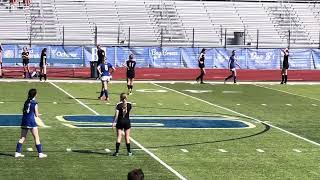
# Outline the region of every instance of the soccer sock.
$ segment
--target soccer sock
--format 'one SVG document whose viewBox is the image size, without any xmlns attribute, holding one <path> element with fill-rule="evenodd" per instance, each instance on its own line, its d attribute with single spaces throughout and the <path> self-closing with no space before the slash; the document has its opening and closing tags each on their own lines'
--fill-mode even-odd
<svg viewBox="0 0 320 180">
<path fill-rule="evenodd" d="M 24 72 L 24 78 L 28 78 L 26 76 L 26 72 Z"/>
<path fill-rule="evenodd" d="M 120 145 L 120 143 L 116 143 L 116 153 L 120 152 L 119 151 Z"/>
<path fill-rule="evenodd" d="M 104 93 L 105 92 L 101 90 L 100 95 L 100 97 L 102 97 Z"/>
<path fill-rule="evenodd" d="M 286 76 L 282 75 L 282 81 L 280 82 L 284 82 L 285 77 Z"/>
<path fill-rule="evenodd" d="M 128 143 L 126 144 L 127 150 L 129 153 L 131 152 L 130 143 Z"/>
<path fill-rule="evenodd" d="M 108 98 L 108 90 L 104 90 L 105 97 Z"/>
<path fill-rule="evenodd" d="M 287 75 L 285 75 L 285 81 L 283 82 L 287 83 Z"/>
<path fill-rule="evenodd" d="M 42 145 L 40 144 L 36 144 L 36 148 L 38 152 L 38 153 L 42 153 Z"/>
<path fill-rule="evenodd" d="M 204 73 L 202 71 L 200 77 L 201 82 L 203 82 Z"/>
<path fill-rule="evenodd" d="M 127 85 L 128 91 L 130 89 L 130 85 Z"/>
<path fill-rule="evenodd" d="M 232 75 L 228 76 L 225 80 L 226 81 L 234 76 Z"/>
<path fill-rule="evenodd" d="M 40 77 L 40 81 L 42 81 L 42 76 L 43 76 L 40 72 L 39 79 Z"/>
<path fill-rule="evenodd" d="M 130 88 L 132 92 L 133 86 L 134 85 L 130 85 Z"/>
<path fill-rule="evenodd" d="M 16 152 L 21 153 L 22 149 L 22 143 L 20 143 L 18 142 L 16 146 Z"/>
<path fill-rule="evenodd" d="M 31 76 L 30 70 L 29 72 L 28 70 L 29 78 L 32 78 L 32 74 Z"/>
<path fill-rule="evenodd" d="M 44 76 L 45 82 L 47 79 L 47 75 L 45 73 Z"/>
<path fill-rule="evenodd" d="M 236 76 L 234 76 L 234 83 L 236 83 Z"/>
</svg>

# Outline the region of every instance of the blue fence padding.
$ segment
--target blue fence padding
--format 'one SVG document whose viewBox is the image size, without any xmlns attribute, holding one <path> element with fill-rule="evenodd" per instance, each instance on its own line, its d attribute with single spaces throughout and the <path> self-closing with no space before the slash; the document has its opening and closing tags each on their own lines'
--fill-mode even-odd
<svg viewBox="0 0 320 180">
<path fill-rule="evenodd" d="M 198 58 L 201 48 L 188 48 L 160 47 L 103 47 L 106 52 L 108 62 L 118 67 L 122 66 L 130 54 L 134 54 L 137 63 L 137 67 L 174 68 L 198 68 Z M 205 64 L 207 68 L 228 68 L 228 61 L 231 54 L 232 50 L 236 50 L 236 58 L 242 69 L 280 69 L 282 65 L 283 55 L 281 49 L 251 49 L 207 48 L 206 59 Z M 90 61 L 97 61 L 97 50 L 95 46 L 32 46 L 29 50 L 31 59 L 30 58 L 30 63 L 38 64 L 40 58 L 41 50 L 45 47 L 49 50 L 47 50 L 48 63 L 54 66 L 56 65 L 69 67 L 71 66 L 89 66 Z M 291 49 L 290 52 L 289 63 L 291 69 L 320 69 L 320 49 Z M 23 46 L 17 45 L 3 45 L 4 52 L 3 55 L 3 60 L 5 64 L 22 64 L 21 55 Z"/>
</svg>

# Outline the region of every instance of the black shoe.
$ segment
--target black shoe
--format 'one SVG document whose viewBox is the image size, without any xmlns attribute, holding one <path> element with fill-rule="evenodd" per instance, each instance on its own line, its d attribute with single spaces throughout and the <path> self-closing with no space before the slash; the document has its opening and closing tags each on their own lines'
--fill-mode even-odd
<svg viewBox="0 0 320 180">
<path fill-rule="evenodd" d="M 280 84 L 284 84 L 282 81 Z"/>
<path fill-rule="evenodd" d="M 115 152 L 111 155 L 117 157 L 118 157 L 119 153 L 118 155 L 118 152 Z"/>
<path fill-rule="evenodd" d="M 201 84 L 205 84 L 207 83 L 201 82 L 199 83 Z"/>
</svg>

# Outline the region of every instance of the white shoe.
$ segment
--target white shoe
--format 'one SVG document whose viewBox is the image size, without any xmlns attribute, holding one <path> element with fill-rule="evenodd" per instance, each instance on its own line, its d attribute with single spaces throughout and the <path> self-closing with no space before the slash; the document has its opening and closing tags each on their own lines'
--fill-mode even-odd
<svg viewBox="0 0 320 180">
<path fill-rule="evenodd" d="M 15 153 L 15 158 L 24 157 L 24 155 L 20 153 L 16 152 Z"/>
<path fill-rule="evenodd" d="M 38 157 L 41 158 L 46 158 L 48 156 L 46 154 L 40 153 L 39 153 Z"/>
</svg>

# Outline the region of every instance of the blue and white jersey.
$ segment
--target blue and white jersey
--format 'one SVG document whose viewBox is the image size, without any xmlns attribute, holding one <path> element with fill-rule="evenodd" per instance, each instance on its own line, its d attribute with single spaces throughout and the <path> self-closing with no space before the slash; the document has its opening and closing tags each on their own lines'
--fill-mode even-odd
<svg viewBox="0 0 320 180">
<path fill-rule="evenodd" d="M 235 64 L 236 58 L 235 60 L 234 56 L 231 56 L 229 60 L 229 69 L 233 69 L 237 66 L 235 66 L 236 62 Z"/>
<path fill-rule="evenodd" d="M 102 76 L 110 76 L 110 74 L 109 70 L 114 67 L 109 63 L 104 63 L 106 64 L 102 64 L 98 65 L 100 66 L 100 71 L 101 69 Z"/>
<path fill-rule="evenodd" d="M 35 118 L 36 114 L 35 110 L 38 103 L 37 102 L 35 99 L 31 99 L 33 100 L 26 101 L 24 105 L 22 120 L 21 127 L 28 128 L 32 128 L 37 127 L 36 120 Z"/>
</svg>

